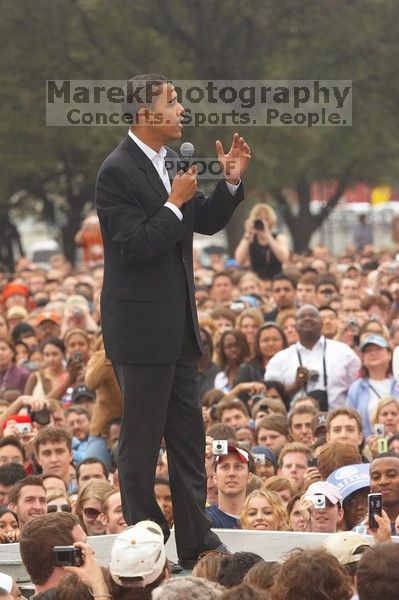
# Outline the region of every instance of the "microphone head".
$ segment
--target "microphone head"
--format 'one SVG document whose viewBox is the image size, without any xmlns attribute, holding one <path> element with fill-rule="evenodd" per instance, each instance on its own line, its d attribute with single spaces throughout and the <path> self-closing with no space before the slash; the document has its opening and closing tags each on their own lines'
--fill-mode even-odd
<svg viewBox="0 0 399 600">
<path fill-rule="evenodd" d="M 194 147 L 192 143 L 188 142 L 185 142 L 181 144 L 180 149 L 180 153 L 181 157 L 189 159 L 193 156 L 194 152 Z"/>
</svg>

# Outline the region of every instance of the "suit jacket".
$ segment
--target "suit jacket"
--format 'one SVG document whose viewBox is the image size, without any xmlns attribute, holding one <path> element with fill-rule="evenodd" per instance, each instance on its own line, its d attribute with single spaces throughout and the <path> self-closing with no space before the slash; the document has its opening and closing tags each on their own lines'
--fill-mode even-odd
<svg viewBox="0 0 399 600">
<path fill-rule="evenodd" d="M 195 303 L 192 261 L 192 246 L 193 232 L 211 235 L 224 228 L 238 204 L 244 197 L 242 183 L 234 197 L 223 180 L 218 183 L 214 191 L 208 198 L 199 192 L 183 208 L 183 222 L 165 204 L 168 194 L 153 164 L 128 135 L 101 165 L 96 186 L 96 203 L 104 244 L 104 278 L 101 300 L 101 315 L 104 344 L 108 358 L 120 362 L 135 364 L 164 364 L 174 362 L 180 354 L 184 334 L 186 309 L 190 309 L 199 348 L 201 347 Z M 166 159 L 178 156 L 171 149 L 167 149 Z"/>
</svg>

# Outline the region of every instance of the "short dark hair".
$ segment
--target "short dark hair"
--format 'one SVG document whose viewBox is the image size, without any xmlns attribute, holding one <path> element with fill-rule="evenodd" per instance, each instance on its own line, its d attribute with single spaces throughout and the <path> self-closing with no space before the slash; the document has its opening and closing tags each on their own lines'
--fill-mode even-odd
<svg viewBox="0 0 399 600">
<path fill-rule="evenodd" d="M 259 555 L 251 552 L 237 552 L 232 555 L 228 555 L 221 563 L 218 578 L 218 583 L 228 588 L 238 585 L 242 582 L 246 574 L 253 565 L 263 560 Z"/>
<path fill-rule="evenodd" d="M 280 272 L 272 278 L 272 284 L 273 286 L 274 282 L 282 281 L 286 281 L 290 282 L 293 288 L 296 289 L 297 285 L 297 279 L 294 277 L 292 275 Z"/>
<path fill-rule="evenodd" d="M 96 457 L 88 457 L 81 461 L 76 470 L 77 479 L 79 482 L 80 470 L 83 465 L 92 464 L 100 464 L 102 468 L 105 478 L 108 479 L 109 473 L 109 472 L 106 466 L 102 460 Z"/>
<path fill-rule="evenodd" d="M 63 353 L 65 353 L 65 345 L 63 341 L 59 338 L 55 337 L 51 337 L 47 339 L 41 344 L 41 350 L 44 350 L 45 346 L 48 345 L 52 345 L 56 347 Z"/>
<path fill-rule="evenodd" d="M 13 446 L 18 449 L 21 453 L 23 461 L 24 463 L 26 460 L 26 453 L 24 448 L 19 439 L 12 435 L 11 435 L 1 438 L 0 441 L 0 449 L 8 445 Z"/>
<path fill-rule="evenodd" d="M 12 504 L 17 505 L 21 494 L 22 489 L 27 486 L 34 486 L 41 487 L 45 491 L 42 481 L 41 476 L 37 475 L 28 475 L 23 479 L 19 480 L 11 489 L 9 493 L 9 503 Z"/>
<path fill-rule="evenodd" d="M 67 447 L 70 452 L 72 443 L 71 437 L 66 430 L 59 427 L 48 425 L 39 431 L 34 441 L 34 446 L 36 453 L 39 453 L 40 445 L 50 443 L 60 443 L 65 442 Z"/>
<path fill-rule="evenodd" d="M 55 568 L 53 546 L 63 546 L 72 545 L 74 542 L 72 535 L 72 531 L 75 526 L 79 525 L 79 520 L 77 516 L 70 513 L 62 512 L 39 515 L 26 524 L 22 532 L 20 540 L 20 551 L 23 562 L 34 585 L 41 585 L 45 584 L 52 574 Z"/>
<path fill-rule="evenodd" d="M 8 463 L 0 466 L 0 484 L 6 486 L 13 485 L 22 480 L 26 477 L 26 472 L 23 466 L 18 463 Z"/>
<path fill-rule="evenodd" d="M 380 543 L 370 548 L 363 554 L 356 571 L 359 600 L 379 600 L 382 598 L 385 600 L 397 600 L 398 596 L 399 582 L 399 571 L 397 567 L 399 563 L 399 545 L 387 542 Z"/>
<path fill-rule="evenodd" d="M 126 101 L 122 105 L 122 112 L 128 122 L 133 125 L 135 120 L 135 116 L 142 108 L 154 106 L 154 97 L 157 93 L 156 88 L 158 88 L 169 81 L 163 74 L 151 73 L 149 74 L 141 74 L 134 76 L 126 82 L 124 89 Z M 140 83 L 144 84 L 144 88 L 138 95 L 140 100 L 137 99 L 137 95 L 134 94 L 134 90 Z"/>
</svg>

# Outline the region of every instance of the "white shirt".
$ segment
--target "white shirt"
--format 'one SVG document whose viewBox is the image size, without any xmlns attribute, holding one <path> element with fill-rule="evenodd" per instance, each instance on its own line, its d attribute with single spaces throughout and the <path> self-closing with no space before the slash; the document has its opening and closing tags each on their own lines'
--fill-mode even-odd
<svg viewBox="0 0 399 600">
<path fill-rule="evenodd" d="M 297 350 L 300 354 L 302 365 L 308 369 L 317 371 L 319 375 L 318 382 L 307 382 L 307 390 L 325 389 L 324 384 L 323 357 L 325 339 L 322 335 L 310 351 L 299 342 L 279 352 L 268 362 L 264 376 L 265 380 L 276 380 L 289 387 L 295 383 L 297 369 L 300 365 Z M 334 408 L 345 405 L 347 392 L 350 385 L 357 378 L 361 364 L 360 359 L 347 344 L 338 341 L 327 339 L 325 357 L 327 376 L 327 387 L 329 407 Z M 300 390 L 294 397 L 300 397 L 304 395 L 304 391 Z"/>
<path fill-rule="evenodd" d="M 131 138 L 140 148 L 143 151 L 153 164 L 169 195 L 171 190 L 171 186 L 165 163 L 165 157 L 167 153 L 166 148 L 162 145 L 158 153 L 146 144 L 129 129 L 128 134 Z M 179 208 L 174 204 L 168 201 L 163 205 L 173 211 L 181 222 L 183 219 L 183 215 Z M 226 182 L 227 187 L 232 195 L 235 195 L 240 183 L 236 185 Z"/>
</svg>

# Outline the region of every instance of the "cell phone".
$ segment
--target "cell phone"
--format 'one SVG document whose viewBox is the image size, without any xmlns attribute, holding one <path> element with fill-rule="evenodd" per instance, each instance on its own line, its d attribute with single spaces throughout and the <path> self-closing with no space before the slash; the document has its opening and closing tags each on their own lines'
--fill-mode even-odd
<svg viewBox="0 0 399 600">
<path fill-rule="evenodd" d="M 263 220 L 257 219 L 254 222 L 254 229 L 260 231 L 264 231 L 264 225 L 262 221 Z"/>
<path fill-rule="evenodd" d="M 84 564 L 84 560 L 82 550 L 81 548 L 73 546 L 53 546 L 54 558 L 54 566 L 72 566 L 79 567 Z"/>
<path fill-rule="evenodd" d="M 377 522 L 375 519 L 375 515 L 382 516 L 382 493 L 372 493 L 368 495 L 368 511 L 369 525 L 370 529 L 376 529 L 379 527 Z"/>
<path fill-rule="evenodd" d="M 312 457 L 308 459 L 308 467 L 317 467 L 317 459 L 316 457 Z"/>
<path fill-rule="evenodd" d="M 382 454 L 386 452 L 388 452 L 388 439 L 386 438 L 380 438 L 378 439 L 377 440 L 377 448 L 378 454 Z"/>
</svg>

